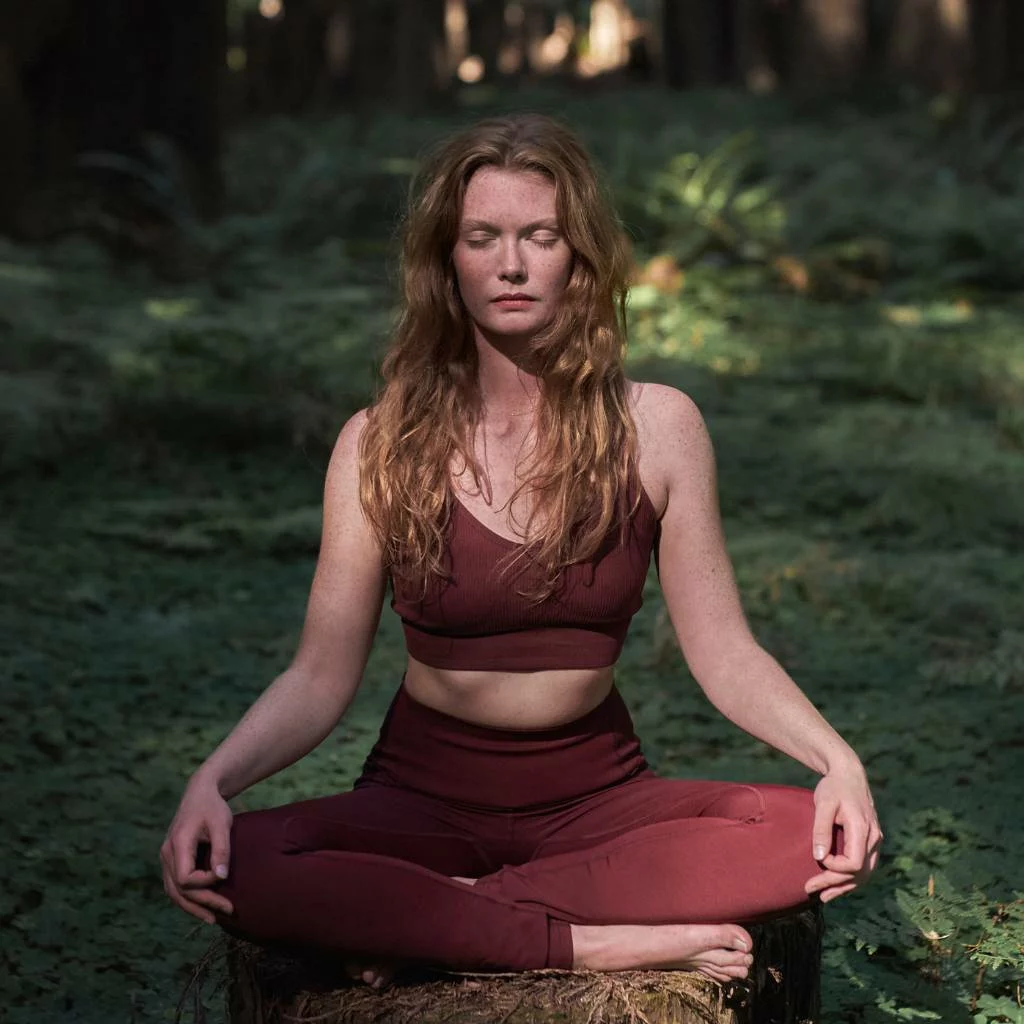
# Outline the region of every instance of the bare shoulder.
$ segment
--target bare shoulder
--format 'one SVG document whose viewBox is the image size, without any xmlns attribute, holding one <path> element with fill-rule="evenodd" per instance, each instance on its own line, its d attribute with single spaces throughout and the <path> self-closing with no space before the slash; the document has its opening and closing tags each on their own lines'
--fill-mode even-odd
<svg viewBox="0 0 1024 1024">
<path fill-rule="evenodd" d="M 335 442 L 331 458 L 331 466 L 346 467 L 352 464 L 358 465 L 359 447 L 362 434 L 368 420 L 369 408 L 363 408 L 354 413 L 343 425 Z"/>
<path fill-rule="evenodd" d="M 355 413 L 345 422 L 336 440 L 328 466 L 324 489 L 324 544 L 346 537 L 359 539 L 363 543 L 369 543 L 372 549 L 376 547 L 362 512 L 360 497 L 360 442 L 368 420 L 368 409 L 364 408 Z"/>
<path fill-rule="evenodd" d="M 629 381 L 629 387 L 640 447 L 641 478 L 659 514 L 664 512 L 670 492 L 683 472 L 706 472 L 709 460 L 713 461 L 710 439 L 702 413 L 692 398 L 678 388 L 658 383 Z"/>
<path fill-rule="evenodd" d="M 638 418 L 638 429 L 642 429 L 639 420 L 644 420 L 649 428 L 680 430 L 705 430 L 703 416 L 692 398 L 679 389 L 669 385 L 651 382 L 638 382 L 630 381 L 629 385 L 635 413 Z"/>
</svg>

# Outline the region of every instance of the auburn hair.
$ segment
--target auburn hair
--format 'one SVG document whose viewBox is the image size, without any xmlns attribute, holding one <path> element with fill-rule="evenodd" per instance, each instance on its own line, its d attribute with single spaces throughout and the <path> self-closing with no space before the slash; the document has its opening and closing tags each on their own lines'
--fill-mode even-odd
<svg viewBox="0 0 1024 1024">
<path fill-rule="evenodd" d="M 477 354 L 472 323 L 459 295 L 452 255 L 458 236 L 463 200 L 470 177 L 481 167 L 539 173 L 555 184 L 557 220 L 573 256 L 569 279 L 556 315 L 530 341 L 530 368 L 541 384 L 535 425 L 536 445 L 509 506 L 527 488 L 532 500 L 523 545 L 505 567 L 525 556 L 536 571 L 521 592 L 540 602 L 556 589 L 563 566 L 591 558 L 616 525 L 623 529 L 639 498 L 636 429 L 630 412 L 623 363 L 626 341 L 625 308 L 630 262 L 629 243 L 581 142 L 567 126 L 541 114 L 518 114 L 483 120 L 445 139 L 429 153 L 412 182 L 401 237 L 402 306 L 381 370 L 383 382 L 360 440 L 360 500 L 391 574 L 428 583 L 431 577 L 445 578 L 445 536 L 455 499 L 450 477 L 454 460 L 463 461 L 483 494 L 490 495 L 489 481 L 473 450 L 481 412 Z M 633 508 L 626 509 L 626 494 L 635 494 Z"/>
</svg>

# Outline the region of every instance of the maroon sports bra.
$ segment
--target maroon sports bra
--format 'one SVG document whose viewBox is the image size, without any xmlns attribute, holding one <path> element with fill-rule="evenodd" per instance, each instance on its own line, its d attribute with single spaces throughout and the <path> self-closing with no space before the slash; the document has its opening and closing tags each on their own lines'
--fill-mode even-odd
<svg viewBox="0 0 1024 1024">
<path fill-rule="evenodd" d="M 656 554 L 660 527 L 652 501 L 641 486 L 640 501 L 627 526 L 625 542 L 618 526 L 613 528 L 605 542 L 591 559 L 564 568 L 557 592 L 539 604 L 517 593 L 518 566 L 502 573 L 502 560 L 522 546 L 492 531 L 455 498 L 449 524 L 446 562 L 451 579 L 430 584 L 424 596 L 421 583 L 393 577 L 394 595 L 390 606 L 401 616 L 409 655 L 423 663 L 441 669 L 509 671 L 607 667 L 618 659 L 633 615 L 639 610 L 652 551 Z"/>
</svg>

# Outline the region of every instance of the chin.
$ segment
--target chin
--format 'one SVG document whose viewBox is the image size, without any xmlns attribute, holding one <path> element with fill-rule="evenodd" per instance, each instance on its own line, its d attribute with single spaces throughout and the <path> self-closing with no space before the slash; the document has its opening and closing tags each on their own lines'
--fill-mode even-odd
<svg viewBox="0 0 1024 1024">
<path fill-rule="evenodd" d="M 534 334 L 544 326 L 544 321 L 523 317 L 515 320 L 511 317 L 503 317 L 496 321 L 492 319 L 478 321 L 479 325 L 486 334 L 496 339 L 507 338 L 511 340 Z"/>
</svg>

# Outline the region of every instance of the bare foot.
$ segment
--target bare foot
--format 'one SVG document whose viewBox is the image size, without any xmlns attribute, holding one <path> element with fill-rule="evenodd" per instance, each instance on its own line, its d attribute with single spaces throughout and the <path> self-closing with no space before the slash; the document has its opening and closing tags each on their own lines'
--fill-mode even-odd
<svg viewBox="0 0 1024 1024">
<path fill-rule="evenodd" d="M 401 965 L 396 962 L 368 962 L 360 960 L 352 959 L 343 962 L 343 967 L 346 973 L 355 982 L 363 981 L 375 989 L 381 989 L 389 985 Z M 468 877 L 450 876 L 455 880 L 468 885 L 474 885 L 478 879 Z"/>
<path fill-rule="evenodd" d="M 752 961 L 752 941 L 748 931 L 737 925 L 619 925 L 585 926 L 570 924 L 574 950 L 573 968 L 594 970 L 667 969 L 696 971 L 722 983 L 746 977 Z"/>
</svg>

